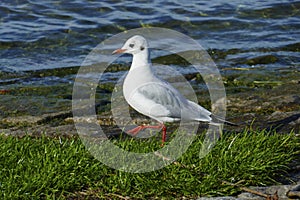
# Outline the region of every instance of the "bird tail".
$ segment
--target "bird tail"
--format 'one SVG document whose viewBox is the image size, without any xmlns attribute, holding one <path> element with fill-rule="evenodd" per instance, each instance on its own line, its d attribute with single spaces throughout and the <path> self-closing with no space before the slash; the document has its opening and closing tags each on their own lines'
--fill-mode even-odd
<svg viewBox="0 0 300 200">
<path fill-rule="evenodd" d="M 223 123 L 227 125 L 234 126 L 238 126 L 238 124 L 228 121 L 218 116 L 211 114 L 212 119 L 212 123 Z"/>
</svg>

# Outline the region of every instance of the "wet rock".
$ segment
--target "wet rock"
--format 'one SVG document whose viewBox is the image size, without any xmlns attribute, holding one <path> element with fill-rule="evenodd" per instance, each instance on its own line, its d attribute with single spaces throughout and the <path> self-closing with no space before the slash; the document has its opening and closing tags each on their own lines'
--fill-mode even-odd
<svg viewBox="0 0 300 200">
<path fill-rule="evenodd" d="M 258 193 L 256 194 L 248 192 L 243 192 L 236 197 L 232 197 L 228 196 L 229 197 L 203 197 L 196 199 L 199 200 L 257 200 L 274 199 L 284 200 L 293 199 L 299 199 L 300 197 L 300 186 L 299 184 L 297 185 L 282 185 L 266 187 L 250 187 L 249 189 L 256 193 Z M 258 195 L 259 192 L 260 195 Z"/>
<path fill-rule="evenodd" d="M 244 128 L 251 125 L 253 129 L 254 128 L 272 130 L 282 133 L 288 133 L 293 130 L 296 134 L 300 132 L 299 116 L 300 114 L 300 97 L 298 89 L 299 85 L 293 82 L 289 82 L 273 88 L 268 89 L 258 88 L 255 90 L 246 92 L 242 92 L 235 94 L 228 94 L 227 99 L 227 107 L 228 119 L 238 124 L 241 123 L 243 124 L 242 128 Z M 237 131 L 241 131 L 241 128 L 235 127 L 234 129 Z"/>
<path fill-rule="evenodd" d="M 8 117 L 1 120 L 1 125 L 4 126 L 12 127 L 23 126 L 29 126 L 35 124 L 40 120 L 41 120 L 41 116 L 19 116 L 15 117 Z"/>
<path fill-rule="evenodd" d="M 161 56 L 156 58 L 151 61 L 154 63 L 161 64 L 165 65 L 178 64 L 181 66 L 188 66 L 190 63 L 186 60 L 177 54 L 169 54 L 171 55 Z"/>
<path fill-rule="evenodd" d="M 64 112 L 52 113 L 35 116 L 29 115 L 18 116 L 12 117 L 8 117 L 0 119 L 0 127 L 24 127 L 33 126 L 39 124 L 50 124 L 54 122 L 55 121 L 64 121 L 62 120 L 72 115 L 72 113 L 70 112 L 66 112 L 62 111 Z"/>
<path fill-rule="evenodd" d="M 274 63 L 278 61 L 278 58 L 276 56 L 272 55 L 265 55 L 263 56 L 255 57 L 247 60 L 245 63 L 249 65 L 265 64 L 267 64 Z"/>
<path fill-rule="evenodd" d="M 42 115 L 40 120 L 36 123 L 41 124 L 50 124 L 54 122 L 63 122 L 65 118 L 72 116 L 72 112 L 70 111 L 62 111 L 64 112 L 60 112 L 47 114 Z"/>
<path fill-rule="evenodd" d="M 51 69 L 44 69 L 40 70 L 28 71 L 28 75 L 29 74 L 33 77 L 43 77 L 54 76 L 63 77 L 67 75 L 74 74 L 76 74 L 78 72 L 79 68 L 79 66 L 74 66 L 76 67 L 57 68 Z"/>
<path fill-rule="evenodd" d="M 198 200 L 241 200 L 241 199 L 233 197 L 202 197 L 200 198 L 196 199 Z"/>
<path fill-rule="evenodd" d="M 286 51 L 300 52 L 300 43 L 294 43 L 292 44 L 286 45 L 281 48 Z"/>
<path fill-rule="evenodd" d="M 22 127 L 24 128 L 17 127 L 5 129 L 0 129 L 0 134 L 8 136 L 9 135 L 14 136 L 21 137 L 25 135 L 36 136 L 46 135 L 50 137 L 63 136 L 68 137 L 77 135 L 77 131 L 74 125 L 70 124 L 68 125 L 53 126 L 47 125 L 39 125 L 28 127 Z"/>
<path fill-rule="evenodd" d="M 264 200 L 267 198 L 261 197 L 251 193 L 246 193 L 246 192 L 244 193 L 240 193 L 242 194 L 238 195 L 238 199 L 241 200 Z"/>
<path fill-rule="evenodd" d="M 287 194 L 286 194 L 288 198 L 295 199 L 300 199 L 300 184 L 297 185 L 287 192 Z"/>
<path fill-rule="evenodd" d="M 261 187 L 250 187 L 251 190 L 256 191 L 262 194 L 269 196 L 271 199 L 272 195 L 274 199 L 275 197 L 280 200 L 286 200 L 290 199 L 289 194 L 290 192 L 290 195 L 297 195 L 297 189 L 299 189 L 299 186 L 297 185 L 275 185 L 277 186 Z M 251 193 L 245 192 L 238 195 L 239 200 L 240 199 L 245 200 L 263 199 L 262 200 L 266 199 L 265 197 L 261 197 Z"/>
</svg>

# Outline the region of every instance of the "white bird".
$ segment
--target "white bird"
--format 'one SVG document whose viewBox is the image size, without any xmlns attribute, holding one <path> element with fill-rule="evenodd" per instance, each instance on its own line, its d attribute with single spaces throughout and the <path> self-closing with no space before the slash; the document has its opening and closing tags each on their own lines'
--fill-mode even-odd
<svg viewBox="0 0 300 200">
<path fill-rule="evenodd" d="M 132 64 L 123 84 L 123 92 L 125 99 L 130 106 L 138 112 L 151 118 L 159 122 L 159 126 L 147 126 L 145 125 L 139 126 L 127 132 L 135 135 L 140 131 L 146 128 L 153 128 L 162 129 L 162 146 L 166 138 L 166 129 L 165 122 L 190 121 L 212 122 L 212 113 L 194 102 L 187 99 L 176 89 L 172 85 L 156 76 L 152 69 L 152 65 L 149 57 L 149 47 L 145 38 L 139 35 L 135 35 L 127 40 L 121 48 L 113 51 L 113 54 L 127 53 L 133 55 Z"/>
</svg>

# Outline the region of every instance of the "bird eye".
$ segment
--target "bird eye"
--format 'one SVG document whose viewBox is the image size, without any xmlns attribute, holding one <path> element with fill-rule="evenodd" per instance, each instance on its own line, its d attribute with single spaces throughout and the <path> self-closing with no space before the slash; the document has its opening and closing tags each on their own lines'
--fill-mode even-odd
<svg viewBox="0 0 300 200">
<path fill-rule="evenodd" d="M 129 44 L 129 47 L 133 48 L 134 46 L 134 44 Z"/>
</svg>

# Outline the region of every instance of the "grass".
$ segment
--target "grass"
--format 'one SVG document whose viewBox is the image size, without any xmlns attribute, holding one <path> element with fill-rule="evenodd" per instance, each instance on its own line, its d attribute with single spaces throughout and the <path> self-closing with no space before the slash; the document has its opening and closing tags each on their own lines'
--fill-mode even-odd
<svg viewBox="0 0 300 200">
<path fill-rule="evenodd" d="M 125 197 L 140 198 L 177 198 L 182 197 L 193 198 L 201 196 L 233 195 L 238 193 L 239 189 L 221 182 L 226 181 L 234 183 L 239 182 L 244 186 L 274 184 L 280 177 L 284 176 L 291 162 L 297 160 L 300 150 L 300 139 L 292 133 L 284 135 L 263 131 L 244 131 L 243 133 L 227 135 L 220 139 L 210 153 L 204 159 L 199 159 L 199 152 L 202 142 L 202 138 L 198 137 L 183 156 L 174 163 L 160 170 L 146 173 L 135 174 L 118 171 L 105 166 L 91 156 L 78 138 L 51 138 L 45 137 L 35 138 L 27 136 L 20 138 L 8 136 L 0 136 L 0 199 L 70 199 L 79 197 L 83 199 L 90 198 L 111 198 L 116 199 Z M 142 140 L 124 139 L 113 141 L 123 147 L 130 146 L 131 151 L 139 151 L 143 145 L 155 149 L 159 148 L 160 141 L 154 139 Z"/>
</svg>

